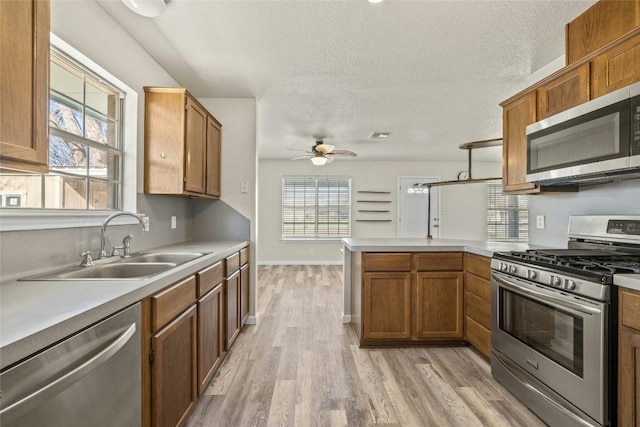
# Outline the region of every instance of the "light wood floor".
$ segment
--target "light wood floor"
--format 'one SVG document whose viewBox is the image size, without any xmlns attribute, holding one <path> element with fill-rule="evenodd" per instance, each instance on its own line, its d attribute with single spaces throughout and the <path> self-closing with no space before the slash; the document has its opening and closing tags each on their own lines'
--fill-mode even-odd
<svg viewBox="0 0 640 427">
<path fill-rule="evenodd" d="M 245 326 L 210 386 L 200 400 L 187 426 L 402 426 L 544 426 L 539 420 L 491 377 L 489 363 L 468 347 L 444 348 L 360 349 L 350 325 L 341 324 L 342 290 L 342 268 L 338 266 L 260 266 L 258 272 L 258 325 Z"/>
</svg>

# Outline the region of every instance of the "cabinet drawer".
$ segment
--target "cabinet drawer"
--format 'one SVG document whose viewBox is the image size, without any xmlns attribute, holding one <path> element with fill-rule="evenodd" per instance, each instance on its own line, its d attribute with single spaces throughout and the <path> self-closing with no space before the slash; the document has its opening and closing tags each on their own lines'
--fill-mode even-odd
<svg viewBox="0 0 640 427">
<path fill-rule="evenodd" d="M 485 279 L 490 280 L 491 274 L 491 269 L 490 264 L 492 258 L 469 253 L 465 253 L 465 272 L 472 273 Z"/>
<path fill-rule="evenodd" d="M 365 253 L 363 256 L 363 269 L 368 272 L 385 271 L 411 271 L 411 253 Z"/>
<path fill-rule="evenodd" d="M 621 315 L 620 315 L 622 324 L 629 327 L 640 330 L 640 292 L 637 292 L 620 288 L 619 294 Z"/>
<path fill-rule="evenodd" d="M 490 330 L 484 327 L 469 317 L 466 317 L 465 328 L 466 326 L 466 340 L 470 343 L 489 359 L 491 351 L 491 334 Z"/>
<path fill-rule="evenodd" d="M 470 292 L 466 292 L 466 315 L 473 319 L 481 325 L 490 330 L 491 324 L 490 314 L 491 312 L 491 305 L 489 301 L 485 300 Z"/>
<path fill-rule="evenodd" d="M 240 266 L 247 264 L 249 261 L 249 247 L 245 247 L 239 252 L 240 256 Z"/>
<path fill-rule="evenodd" d="M 489 280 L 486 280 L 472 274 L 467 273 L 465 277 L 465 284 L 467 292 L 471 292 L 487 301 L 491 301 L 491 284 Z"/>
<path fill-rule="evenodd" d="M 454 271 L 463 270 L 463 252 L 456 252 L 446 253 L 421 253 L 417 254 L 417 271 Z"/>
<path fill-rule="evenodd" d="M 224 278 L 224 273 L 223 264 L 221 260 L 211 266 L 197 273 L 197 297 L 199 298 L 206 294 L 209 291 L 222 282 Z"/>
<path fill-rule="evenodd" d="M 151 297 L 152 307 L 152 327 L 154 331 L 157 331 L 182 312 L 196 301 L 196 280 L 195 276 L 191 276 Z"/>
<path fill-rule="evenodd" d="M 240 253 L 238 252 L 226 258 L 226 276 L 228 277 L 240 268 Z"/>
</svg>

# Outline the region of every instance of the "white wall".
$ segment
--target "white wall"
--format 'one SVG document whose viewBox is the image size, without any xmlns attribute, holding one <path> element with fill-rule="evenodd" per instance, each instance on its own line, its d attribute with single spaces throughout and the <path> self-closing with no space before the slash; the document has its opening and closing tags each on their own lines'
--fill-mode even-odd
<svg viewBox="0 0 640 427">
<path fill-rule="evenodd" d="M 352 177 L 352 201 L 356 200 L 358 190 L 391 191 L 390 217 L 393 222 L 381 223 L 353 222 L 358 214 L 352 209 L 352 237 L 397 237 L 397 220 L 398 176 L 432 176 L 447 180 L 456 180 L 458 172 L 467 169 L 467 162 L 406 162 L 345 160 L 341 159 L 322 167 L 316 167 L 306 161 L 274 160 L 260 160 L 258 166 L 259 195 L 258 208 L 260 214 L 258 220 L 258 263 L 342 263 L 341 243 L 305 243 L 281 241 L 281 180 L 283 175 L 339 175 Z M 486 240 L 486 184 L 466 185 L 441 187 L 441 225 L 440 238 Z M 473 173 L 474 178 L 500 176 L 502 165 L 498 162 L 474 162 Z M 357 203 L 351 202 L 354 209 Z"/>
<path fill-rule="evenodd" d="M 580 191 L 575 193 L 546 193 L 530 196 L 530 235 L 529 240 L 530 244 L 548 247 L 566 247 L 569 216 L 574 215 L 640 215 L 640 181 L 632 181 L 628 182 L 585 186 L 580 187 Z M 536 229 L 536 219 L 538 215 L 545 215 L 545 229 Z"/>
</svg>

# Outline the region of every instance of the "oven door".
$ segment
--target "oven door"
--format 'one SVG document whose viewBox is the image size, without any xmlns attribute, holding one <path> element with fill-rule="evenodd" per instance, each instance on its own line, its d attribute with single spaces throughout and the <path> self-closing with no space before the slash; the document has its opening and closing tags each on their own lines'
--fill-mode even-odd
<svg viewBox="0 0 640 427">
<path fill-rule="evenodd" d="M 538 391 L 557 404 L 575 412 L 564 400 L 575 406 L 601 425 L 608 425 L 608 375 L 606 367 L 608 363 L 608 307 L 606 303 L 594 301 L 493 271 L 492 276 L 492 349 L 497 363 L 501 363 L 519 380 L 530 377 L 542 385 Z"/>
</svg>

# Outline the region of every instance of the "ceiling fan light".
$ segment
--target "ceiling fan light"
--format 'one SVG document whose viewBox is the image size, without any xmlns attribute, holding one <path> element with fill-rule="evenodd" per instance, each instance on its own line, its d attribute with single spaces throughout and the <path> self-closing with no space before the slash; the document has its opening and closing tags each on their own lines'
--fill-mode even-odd
<svg viewBox="0 0 640 427">
<path fill-rule="evenodd" d="M 327 163 L 328 159 L 323 155 L 316 155 L 318 156 L 311 157 L 311 161 L 314 165 L 319 166 L 325 165 Z"/>
<path fill-rule="evenodd" d="M 330 153 L 333 151 L 335 147 L 333 145 L 325 144 L 320 144 L 315 146 L 316 151 L 326 154 Z"/>
<path fill-rule="evenodd" d="M 138 14 L 145 17 L 157 17 L 163 14 L 166 8 L 165 0 L 121 0 L 129 9 Z"/>
</svg>

